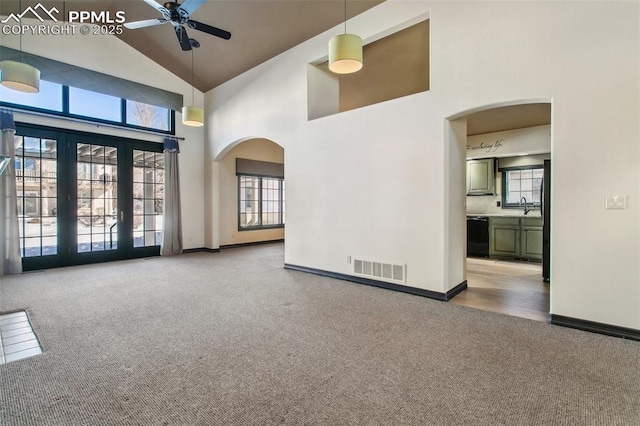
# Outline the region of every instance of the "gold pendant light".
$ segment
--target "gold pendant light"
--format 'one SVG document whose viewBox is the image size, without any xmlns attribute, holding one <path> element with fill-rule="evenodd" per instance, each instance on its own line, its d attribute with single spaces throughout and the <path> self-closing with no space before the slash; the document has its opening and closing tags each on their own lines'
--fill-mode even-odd
<svg viewBox="0 0 640 426">
<path fill-rule="evenodd" d="M 347 34 L 346 30 L 347 12 L 346 0 L 344 1 L 344 21 L 345 33 L 334 37 L 330 40 L 328 45 L 329 57 L 329 69 L 333 72 L 339 74 L 347 74 L 359 71 L 363 66 L 363 44 L 360 36 L 353 34 Z"/>
</svg>

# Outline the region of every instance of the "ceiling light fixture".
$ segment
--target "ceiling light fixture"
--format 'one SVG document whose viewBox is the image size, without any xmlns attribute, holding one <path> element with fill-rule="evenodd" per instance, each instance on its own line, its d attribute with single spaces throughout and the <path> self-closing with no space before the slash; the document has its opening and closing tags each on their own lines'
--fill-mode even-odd
<svg viewBox="0 0 640 426">
<path fill-rule="evenodd" d="M 30 65 L 23 62 L 22 52 L 22 30 L 19 36 L 20 62 L 9 60 L 0 61 L 0 84 L 11 89 L 27 93 L 38 93 L 40 85 L 40 70 Z M 20 11 L 22 11 L 21 0 L 19 4 Z"/>
<path fill-rule="evenodd" d="M 198 107 L 192 106 L 183 106 L 182 111 L 182 123 L 187 126 L 200 127 L 204 125 L 204 113 L 203 109 Z M 194 72 L 194 50 L 195 49 L 191 50 L 192 60 L 192 77 L 191 81 L 192 89 L 192 105 L 195 104 Z M 188 39 L 193 48 L 199 47 L 199 43 L 193 39 Z"/>
<path fill-rule="evenodd" d="M 347 30 L 346 26 L 347 20 L 347 1 L 344 1 L 344 33 L 334 37 L 330 40 L 328 45 L 329 55 L 329 69 L 333 72 L 339 74 L 347 74 L 359 71 L 363 66 L 363 46 L 361 37 L 354 34 L 347 34 Z"/>
</svg>

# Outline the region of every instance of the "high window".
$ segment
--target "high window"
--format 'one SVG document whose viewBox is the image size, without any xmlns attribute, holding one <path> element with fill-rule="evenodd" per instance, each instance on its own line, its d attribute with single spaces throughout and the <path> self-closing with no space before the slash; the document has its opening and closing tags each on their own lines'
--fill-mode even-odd
<svg viewBox="0 0 640 426">
<path fill-rule="evenodd" d="M 39 94 L 26 94 L 0 86 L 0 106 L 5 106 L 20 110 L 35 111 L 65 117 L 77 118 L 100 123 L 112 124 L 125 127 L 144 129 L 170 134 L 174 134 L 174 128 L 175 116 L 174 111 L 168 108 L 117 97 L 79 88 L 62 85 L 42 80 Z"/>
</svg>

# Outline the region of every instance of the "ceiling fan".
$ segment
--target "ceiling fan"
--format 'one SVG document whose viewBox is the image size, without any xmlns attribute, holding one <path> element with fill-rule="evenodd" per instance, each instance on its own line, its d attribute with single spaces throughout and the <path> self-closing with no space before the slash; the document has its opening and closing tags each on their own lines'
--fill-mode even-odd
<svg viewBox="0 0 640 426">
<path fill-rule="evenodd" d="M 227 40 L 231 38 L 231 33 L 227 31 L 190 19 L 190 15 L 206 2 L 206 0 L 186 0 L 181 4 L 174 2 L 165 2 L 163 6 L 153 0 L 142 0 L 157 10 L 162 14 L 162 18 L 157 18 L 126 23 L 123 25 L 129 29 L 136 29 L 159 25 L 169 22 L 173 25 L 180 45 L 183 51 L 187 51 L 192 50 L 192 47 L 199 47 L 199 43 L 193 39 L 189 39 L 184 25 L 189 27 Z"/>
</svg>

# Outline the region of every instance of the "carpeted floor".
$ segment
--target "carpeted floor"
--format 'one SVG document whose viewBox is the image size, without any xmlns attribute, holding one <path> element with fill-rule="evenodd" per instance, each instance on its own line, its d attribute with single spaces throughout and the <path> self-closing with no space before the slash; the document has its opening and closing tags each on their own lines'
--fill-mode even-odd
<svg viewBox="0 0 640 426">
<path fill-rule="evenodd" d="M 26 308 L 43 348 L 44 354 L 0 366 L 0 425 L 171 425 L 175 424 L 240 425 L 640 425 L 640 343 L 598 335 L 283 269 L 283 245 L 276 244 L 226 250 L 218 254 L 198 253 L 171 258 L 155 258 L 59 269 L 1 278 L 0 312 Z"/>
</svg>

